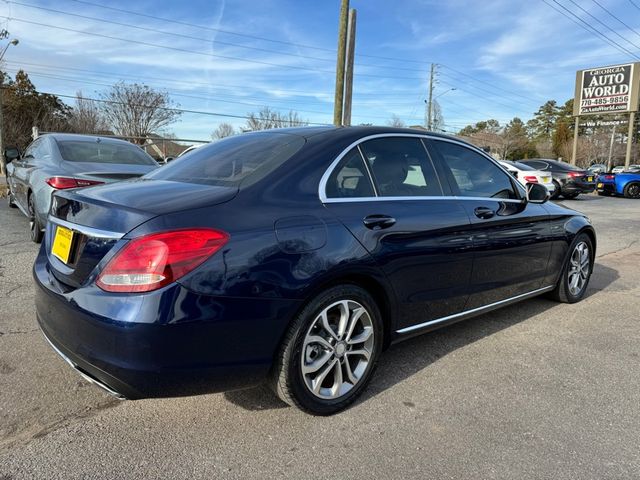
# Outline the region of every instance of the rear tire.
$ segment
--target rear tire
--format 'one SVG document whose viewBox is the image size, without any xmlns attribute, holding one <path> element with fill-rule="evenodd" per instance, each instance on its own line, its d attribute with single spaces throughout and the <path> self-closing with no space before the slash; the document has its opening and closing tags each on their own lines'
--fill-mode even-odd
<svg viewBox="0 0 640 480">
<path fill-rule="evenodd" d="M 583 299 L 586 292 L 593 269 L 594 255 L 593 245 L 590 237 L 585 233 L 580 233 L 574 240 L 570 248 L 570 252 L 564 265 L 558 282 L 554 290 L 550 293 L 550 297 L 562 303 L 575 303 Z"/>
<path fill-rule="evenodd" d="M 30 231 L 30 237 L 33 242 L 38 244 L 42 242 L 43 236 L 42 226 L 41 225 L 36 214 L 35 203 L 33 194 L 30 194 L 28 198 L 29 219 Z"/>
<path fill-rule="evenodd" d="M 315 415 L 331 415 L 348 407 L 364 390 L 371 378 L 383 344 L 383 327 L 380 311 L 375 301 L 368 292 L 354 285 L 346 284 L 327 289 L 309 302 L 293 321 L 286 335 L 272 370 L 270 380 L 271 387 L 284 402 Z"/>
<path fill-rule="evenodd" d="M 550 197 L 551 200 L 555 200 L 555 199 L 559 198 L 559 197 L 561 193 L 561 187 L 559 183 L 555 180 L 553 180 L 553 184 L 555 185 L 555 188 L 552 195 Z"/>
<path fill-rule="evenodd" d="M 628 184 L 627 184 L 624 189 L 624 196 L 627 198 L 633 198 L 635 199 L 640 198 L 640 183 L 638 182 L 632 182 Z"/>
</svg>

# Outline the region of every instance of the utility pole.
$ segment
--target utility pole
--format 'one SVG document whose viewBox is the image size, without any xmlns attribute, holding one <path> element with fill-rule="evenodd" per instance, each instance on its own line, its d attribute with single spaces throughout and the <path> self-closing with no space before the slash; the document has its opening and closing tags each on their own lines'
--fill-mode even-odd
<svg viewBox="0 0 640 480">
<path fill-rule="evenodd" d="M 432 106 L 433 96 L 434 83 L 435 65 L 433 62 L 430 69 L 429 88 L 427 108 L 427 124 L 426 126 L 429 131 L 432 129 L 432 114 L 433 110 Z"/>
<path fill-rule="evenodd" d="M 348 29 L 346 49 L 346 61 L 345 82 L 343 119 L 342 124 L 350 127 L 351 123 L 352 101 L 353 83 L 354 59 L 356 32 L 356 21 L 357 15 L 355 9 L 350 9 L 348 19 Z"/>
<path fill-rule="evenodd" d="M 340 15 L 338 30 L 338 44 L 337 53 L 336 76 L 335 94 L 334 103 L 334 125 L 338 126 L 342 124 L 343 114 L 345 70 L 346 44 L 349 4 L 349 0 L 342 0 L 341 4 Z"/>
</svg>

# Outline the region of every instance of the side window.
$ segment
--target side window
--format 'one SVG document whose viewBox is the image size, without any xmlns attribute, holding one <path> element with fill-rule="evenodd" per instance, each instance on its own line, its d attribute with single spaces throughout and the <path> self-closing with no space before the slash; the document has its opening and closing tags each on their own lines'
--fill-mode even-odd
<svg viewBox="0 0 640 480">
<path fill-rule="evenodd" d="M 326 194 L 327 198 L 346 198 L 369 197 L 376 196 L 363 160 L 357 147 L 348 152 L 336 167 L 331 174 L 327 182 L 326 189 Z"/>
<path fill-rule="evenodd" d="M 460 196 L 515 199 L 519 198 L 508 175 L 488 159 L 468 148 L 454 143 L 441 141 L 432 141 L 432 144 L 440 155 L 444 164 L 443 166 L 451 172 L 450 179 L 454 193 Z"/>
<path fill-rule="evenodd" d="M 409 137 L 385 137 L 367 141 L 361 144 L 361 148 L 372 172 L 379 196 L 395 197 L 410 196 L 442 196 L 443 194 L 439 181 L 434 168 L 420 139 Z"/>
</svg>

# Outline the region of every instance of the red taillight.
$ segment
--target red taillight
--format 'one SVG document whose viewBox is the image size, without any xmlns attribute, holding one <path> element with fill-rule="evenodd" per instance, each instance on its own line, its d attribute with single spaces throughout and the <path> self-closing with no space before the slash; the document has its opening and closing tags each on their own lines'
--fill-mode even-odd
<svg viewBox="0 0 640 480">
<path fill-rule="evenodd" d="M 526 175 L 522 178 L 524 178 L 525 182 L 530 183 L 538 183 L 538 181 L 536 176 L 530 176 Z"/>
<path fill-rule="evenodd" d="M 579 172 L 568 172 L 568 176 L 573 178 L 578 177 L 582 177 L 583 175 L 583 173 Z"/>
<path fill-rule="evenodd" d="M 602 177 L 606 180 L 614 180 L 615 176 L 613 175 L 605 175 Z"/>
<path fill-rule="evenodd" d="M 201 228 L 197 229 L 178 230 L 152 234 L 134 239 L 124 246 L 108 263 L 98 277 L 96 283 L 101 289 L 111 292 L 146 292 L 155 290 L 175 281 L 194 269 L 219 250 L 228 242 L 229 234 L 219 230 Z"/>
<path fill-rule="evenodd" d="M 73 178 L 69 177 L 64 177 L 54 176 L 56 177 L 51 177 L 46 180 L 46 183 L 52 187 L 59 190 L 72 188 L 85 187 L 95 185 L 103 184 L 105 182 L 90 180 Z"/>
</svg>

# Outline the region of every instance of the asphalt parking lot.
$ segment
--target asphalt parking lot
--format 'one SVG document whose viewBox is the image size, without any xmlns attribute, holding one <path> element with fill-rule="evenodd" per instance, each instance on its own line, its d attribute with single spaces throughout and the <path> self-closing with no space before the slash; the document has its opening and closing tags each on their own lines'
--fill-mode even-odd
<svg viewBox="0 0 640 480">
<path fill-rule="evenodd" d="M 52 351 L 36 327 L 31 266 L 38 247 L 29 241 L 27 219 L 3 201 L 0 207 L 0 467 L 0 479 L 45 478 L 471 478 L 640 479 L 640 201 L 591 195 L 563 203 L 590 215 L 598 234 L 597 262 L 586 299 L 577 305 L 562 305 L 539 297 L 391 347 L 384 355 L 370 387 L 361 400 L 347 411 L 329 418 L 312 417 L 284 405 L 263 388 L 229 393 L 161 400 L 117 401 L 85 382 Z"/>
</svg>

